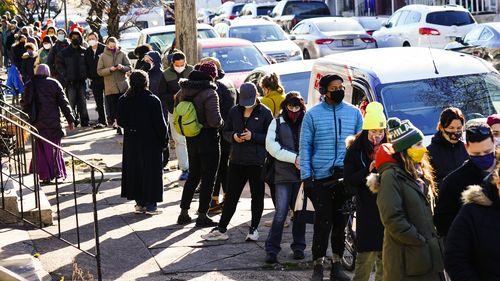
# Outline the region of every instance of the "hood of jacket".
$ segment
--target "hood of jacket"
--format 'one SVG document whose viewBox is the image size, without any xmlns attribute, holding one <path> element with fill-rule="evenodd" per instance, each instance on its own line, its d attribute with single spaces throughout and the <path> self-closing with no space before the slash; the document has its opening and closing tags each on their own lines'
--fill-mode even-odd
<svg viewBox="0 0 500 281">
<path fill-rule="evenodd" d="M 153 61 L 154 66 L 153 66 L 152 70 L 161 70 L 162 65 L 161 61 L 161 57 L 159 53 L 156 51 L 151 51 L 146 54 L 147 55 L 148 55 Z"/>
<path fill-rule="evenodd" d="M 179 85 L 187 97 L 188 96 L 194 96 L 200 92 L 209 89 L 217 90 L 217 86 L 216 86 L 215 82 L 207 80 L 192 80 L 181 78 L 179 81 Z"/>
<path fill-rule="evenodd" d="M 453 144 L 446 139 L 441 131 L 439 131 L 435 133 L 431 140 L 431 144 L 432 143 L 439 145 L 450 146 L 450 148 Z"/>
<path fill-rule="evenodd" d="M 398 166 L 397 161 L 393 156 L 394 151 L 392 147 L 392 144 L 388 143 L 383 143 L 380 147 L 377 152 L 375 158 L 375 165 L 376 169 L 379 173 L 371 173 L 368 175 L 366 184 L 369 188 L 372 193 L 376 193 L 379 191 L 380 183 L 380 172 L 381 173 L 388 168 Z"/>
<path fill-rule="evenodd" d="M 500 200 L 498 190 L 494 184 L 489 184 L 484 188 L 478 185 L 474 185 L 468 186 L 466 190 L 462 194 L 461 200 L 465 204 L 476 204 L 482 206 L 489 207 L 493 207 L 500 208 Z"/>
</svg>

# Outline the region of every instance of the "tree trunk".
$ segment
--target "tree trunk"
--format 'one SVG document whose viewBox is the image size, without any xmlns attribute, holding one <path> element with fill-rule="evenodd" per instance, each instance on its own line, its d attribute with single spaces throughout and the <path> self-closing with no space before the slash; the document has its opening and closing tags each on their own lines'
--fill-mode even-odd
<svg viewBox="0 0 500 281">
<path fill-rule="evenodd" d="M 198 56 L 197 37 L 197 29 L 196 25 L 197 21 L 196 13 L 195 0 L 175 0 L 175 15 L 176 37 L 176 44 L 177 48 L 181 50 L 185 53 L 187 62 L 190 64 L 196 64 L 199 60 Z"/>
<path fill-rule="evenodd" d="M 108 16 L 108 26 L 107 24 L 108 29 L 108 33 L 109 37 L 113 36 L 119 39 L 119 24 L 121 13 L 120 15 L 118 4 L 119 6 L 118 0 L 110 0 L 110 8 Z"/>
</svg>

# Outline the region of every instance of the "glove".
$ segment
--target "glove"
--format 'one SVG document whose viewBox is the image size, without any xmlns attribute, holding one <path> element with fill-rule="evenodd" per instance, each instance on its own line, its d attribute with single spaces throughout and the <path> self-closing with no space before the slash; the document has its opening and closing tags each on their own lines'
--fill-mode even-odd
<svg viewBox="0 0 500 281">
<path fill-rule="evenodd" d="M 305 195 L 312 200 L 314 191 L 314 183 L 312 177 L 303 180 L 303 186 Z"/>
</svg>

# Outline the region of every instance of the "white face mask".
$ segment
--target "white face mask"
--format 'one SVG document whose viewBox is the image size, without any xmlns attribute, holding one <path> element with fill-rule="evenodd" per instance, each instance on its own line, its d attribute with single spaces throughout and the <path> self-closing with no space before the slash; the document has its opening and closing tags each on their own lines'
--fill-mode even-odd
<svg viewBox="0 0 500 281">
<path fill-rule="evenodd" d="M 495 137 L 495 141 L 496 147 L 500 147 L 500 137 Z"/>
<path fill-rule="evenodd" d="M 174 70 L 178 73 L 182 73 L 185 69 L 186 67 L 185 66 L 179 67 L 175 67 L 174 65 Z"/>
<path fill-rule="evenodd" d="M 95 40 L 89 40 L 88 43 L 88 45 L 92 47 L 96 45 L 97 43 L 97 41 Z"/>
<path fill-rule="evenodd" d="M 250 109 L 254 107 L 255 105 L 254 103 L 253 105 L 247 106 L 245 106 L 246 109 Z"/>
<path fill-rule="evenodd" d="M 51 48 L 51 44 L 47 43 L 45 43 L 44 45 L 43 43 L 43 48 L 47 50 L 49 50 Z"/>
</svg>

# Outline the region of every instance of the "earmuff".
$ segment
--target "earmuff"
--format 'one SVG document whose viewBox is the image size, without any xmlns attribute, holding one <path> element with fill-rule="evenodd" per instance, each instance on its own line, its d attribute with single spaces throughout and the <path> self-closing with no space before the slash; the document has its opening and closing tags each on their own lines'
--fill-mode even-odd
<svg viewBox="0 0 500 281">
<path fill-rule="evenodd" d="M 328 91 L 326 87 L 320 86 L 319 85 L 319 89 L 318 89 L 320 94 L 323 95 L 325 95 Z"/>
</svg>

